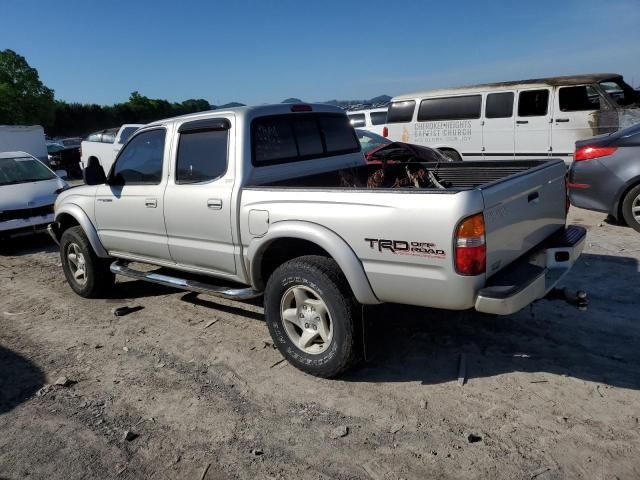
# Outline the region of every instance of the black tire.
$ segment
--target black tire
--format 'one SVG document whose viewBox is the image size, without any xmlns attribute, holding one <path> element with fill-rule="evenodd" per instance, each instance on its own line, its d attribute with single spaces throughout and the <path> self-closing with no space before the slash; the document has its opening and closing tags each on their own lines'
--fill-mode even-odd
<svg viewBox="0 0 640 480">
<path fill-rule="evenodd" d="M 461 157 L 456 151 L 448 149 L 443 149 L 438 151 L 441 153 L 451 161 L 462 161 Z"/>
<path fill-rule="evenodd" d="M 268 279 L 264 295 L 265 319 L 274 343 L 285 358 L 295 367 L 312 375 L 325 378 L 335 377 L 355 364 L 360 356 L 361 331 L 358 312 L 358 305 L 344 276 L 335 261 L 329 258 L 309 255 L 296 258 L 279 266 Z M 332 334 L 325 351 L 318 353 L 307 353 L 292 341 L 285 327 L 285 322 L 281 315 L 281 305 L 287 292 L 298 286 L 312 291 L 325 305 L 330 315 Z"/>
<path fill-rule="evenodd" d="M 632 208 L 636 208 L 640 207 L 640 185 L 637 185 L 628 192 L 624 198 L 622 205 L 622 214 L 626 224 L 635 230 L 640 232 L 640 220 L 639 222 L 640 215 L 636 214 L 638 218 L 634 217 L 633 213 Z"/>
<path fill-rule="evenodd" d="M 61 237 L 60 244 L 60 253 L 62 265 L 67 281 L 71 288 L 79 295 L 86 298 L 94 298 L 102 296 L 109 291 L 115 282 L 115 276 L 109 269 L 110 260 L 97 257 L 86 235 L 80 226 L 74 226 L 64 231 Z M 73 268 L 73 263 L 68 256 L 73 251 L 79 251 L 82 255 L 82 261 L 84 274 L 82 279 L 75 279 Z"/>
</svg>

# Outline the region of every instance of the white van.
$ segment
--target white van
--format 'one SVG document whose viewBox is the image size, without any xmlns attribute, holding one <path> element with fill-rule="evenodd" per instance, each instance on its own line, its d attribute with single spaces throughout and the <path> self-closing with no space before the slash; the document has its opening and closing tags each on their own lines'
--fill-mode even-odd
<svg viewBox="0 0 640 480">
<path fill-rule="evenodd" d="M 454 160 L 505 159 L 559 157 L 568 162 L 572 161 L 576 141 L 609 132 L 640 122 L 640 95 L 623 81 L 622 76 L 617 74 L 590 74 L 584 75 L 505 82 L 422 92 L 398 96 L 392 99 L 388 111 L 386 128 L 382 131 L 390 140 L 407 142 L 437 148 Z"/>
<path fill-rule="evenodd" d="M 347 113 L 348 118 L 350 119 L 351 125 L 355 128 L 360 128 L 380 135 L 383 133 L 383 129 L 386 123 L 387 111 L 387 107 L 380 108 L 352 111 Z"/>
</svg>

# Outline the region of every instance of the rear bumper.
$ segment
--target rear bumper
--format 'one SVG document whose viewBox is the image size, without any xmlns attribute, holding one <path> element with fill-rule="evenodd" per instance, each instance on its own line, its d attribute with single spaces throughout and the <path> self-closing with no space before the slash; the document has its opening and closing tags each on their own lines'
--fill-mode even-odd
<svg viewBox="0 0 640 480">
<path fill-rule="evenodd" d="M 586 231 L 583 227 L 575 226 L 569 226 L 550 237 L 528 254 L 489 279 L 486 286 L 478 292 L 475 303 L 475 309 L 480 312 L 501 315 L 507 315 L 517 312 L 531 303 L 544 297 L 566 274 L 577 260 L 583 250 L 586 238 Z"/>
</svg>

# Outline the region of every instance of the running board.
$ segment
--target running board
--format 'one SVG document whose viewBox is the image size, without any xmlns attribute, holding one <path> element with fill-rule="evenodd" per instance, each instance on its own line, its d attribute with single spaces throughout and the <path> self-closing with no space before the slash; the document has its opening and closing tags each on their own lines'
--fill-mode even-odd
<svg viewBox="0 0 640 480">
<path fill-rule="evenodd" d="M 170 287 L 201 293 L 233 300 L 246 300 L 258 297 L 263 294 L 251 288 L 234 288 L 217 286 L 201 282 L 156 273 L 152 271 L 150 272 L 139 271 L 128 267 L 128 262 L 120 261 L 114 261 L 110 267 L 112 273 L 136 279 L 150 282 Z"/>
</svg>

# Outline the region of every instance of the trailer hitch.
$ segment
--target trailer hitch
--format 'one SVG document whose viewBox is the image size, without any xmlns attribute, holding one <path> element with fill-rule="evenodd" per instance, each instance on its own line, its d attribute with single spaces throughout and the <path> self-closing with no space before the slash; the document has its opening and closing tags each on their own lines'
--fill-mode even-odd
<svg viewBox="0 0 640 480">
<path fill-rule="evenodd" d="M 588 306 L 588 296 L 587 292 L 580 290 L 575 291 L 565 288 L 554 288 L 547 293 L 544 299 L 551 300 L 561 300 L 566 302 L 571 305 L 576 306 L 581 311 L 586 311 Z"/>
</svg>

